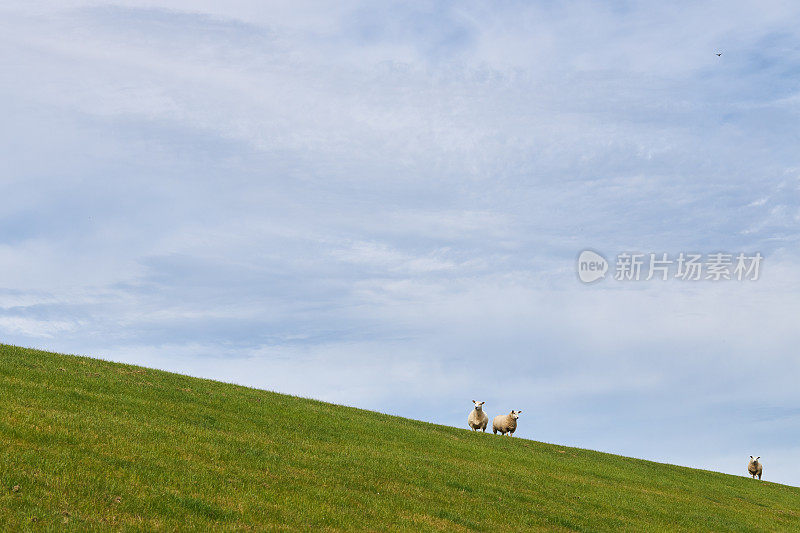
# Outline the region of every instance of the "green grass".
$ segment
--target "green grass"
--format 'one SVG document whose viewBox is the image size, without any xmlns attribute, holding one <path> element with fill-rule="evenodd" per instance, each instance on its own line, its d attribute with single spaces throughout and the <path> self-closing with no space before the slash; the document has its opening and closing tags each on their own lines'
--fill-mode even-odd
<svg viewBox="0 0 800 533">
<path fill-rule="evenodd" d="M 235 530 L 472 530 L 495 531 L 542 529 L 569 531 L 713 530 L 717 531 L 800 530 L 800 488 L 514 438 L 483 434 L 133 366 L 0 345 L 0 524 L 8 530 Z"/>
</svg>

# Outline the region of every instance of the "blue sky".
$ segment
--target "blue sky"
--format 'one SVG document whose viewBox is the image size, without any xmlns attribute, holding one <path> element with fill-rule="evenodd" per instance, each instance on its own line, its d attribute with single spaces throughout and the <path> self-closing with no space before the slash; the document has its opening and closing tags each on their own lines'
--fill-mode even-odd
<svg viewBox="0 0 800 533">
<path fill-rule="evenodd" d="M 748 455 L 762 455 L 766 479 L 800 485 L 800 361 L 798 357 L 800 172 L 800 5 L 790 2 L 622 2 L 388 3 L 148 2 L 73 2 L 4 2 L 0 10 L 0 104 L 3 114 L 0 190 L 0 341 L 146 365 L 463 427 L 473 399 L 484 400 L 490 415 L 521 408 L 520 436 L 745 475 Z M 605 252 L 762 252 L 762 279 L 749 283 L 612 282 L 583 285 L 575 278 L 575 257 L 585 247 Z"/>
</svg>

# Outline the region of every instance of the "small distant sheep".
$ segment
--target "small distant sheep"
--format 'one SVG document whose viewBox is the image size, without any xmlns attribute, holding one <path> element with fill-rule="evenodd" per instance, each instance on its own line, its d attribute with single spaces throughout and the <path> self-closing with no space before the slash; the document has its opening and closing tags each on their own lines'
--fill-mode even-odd
<svg viewBox="0 0 800 533">
<path fill-rule="evenodd" d="M 750 475 L 754 478 L 758 476 L 759 480 L 761 479 L 763 470 L 763 465 L 759 462 L 760 456 L 754 458 L 751 454 L 750 459 L 748 466 L 748 471 Z"/>
<path fill-rule="evenodd" d="M 482 430 L 484 433 L 488 424 L 488 417 L 483 410 L 484 401 L 478 402 L 473 399 L 474 408 L 470 413 L 468 417 L 468 425 L 474 431 Z"/>
<path fill-rule="evenodd" d="M 493 420 L 493 433 L 496 434 L 499 432 L 503 435 L 513 436 L 517 426 L 517 420 L 521 411 L 516 411 L 512 410 L 509 414 L 496 416 Z"/>
</svg>

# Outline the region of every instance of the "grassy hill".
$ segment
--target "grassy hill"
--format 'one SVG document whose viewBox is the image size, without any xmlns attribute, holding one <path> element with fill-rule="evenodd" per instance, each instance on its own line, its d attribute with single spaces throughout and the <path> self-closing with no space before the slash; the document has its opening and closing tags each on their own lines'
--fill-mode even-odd
<svg viewBox="0 0 800 533">
<path fill-rule="evenodd" d="M 800 489 L 744 478 L 524 440 L 483 434 L 133 366 L 0 345 L 0 523 L 7 529 L 100 529 L 184 530 L 281 529 L 287 530 L 406 529 L 435 531 L 548 529 L 555 530 L 800 530 Z"/>
</svg>

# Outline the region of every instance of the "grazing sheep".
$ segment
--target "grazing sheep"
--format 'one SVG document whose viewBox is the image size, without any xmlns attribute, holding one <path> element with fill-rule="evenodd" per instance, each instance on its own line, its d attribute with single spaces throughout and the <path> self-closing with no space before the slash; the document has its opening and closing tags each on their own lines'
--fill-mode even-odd
<svg viewBox="0 0 800 533">
<path fill-rule="evenodd" d="M 759 480 L 761 479 L 763 470 L 763 465 L 759 462 L 760 456 L 754 458 L 751 454 L 750 459 L 748 466 L 748 471 L 750 475 L 754 478 L 758 476 Z"/>
<path fill-rule="evenodd" d="M 484 433 L 488 424 L 488 417 L 483 410 L 484 401 L 478 402 L 473 399 L 474 408 L 470 413 L 468 417 L 468 424 L 472 429 L 473 431 L 482 430 Z"/>
<path fill-rule="evenodd" d="M 493 420 L 493 430 L 494 434 L 498 434 L 498 431 L 503 435 L 513 436 L 517 426 L 517 420 L 521 411 L 516 411 L 512 410 L 508 415 L 502 415 L 496 416 Z"/>
</svg>

